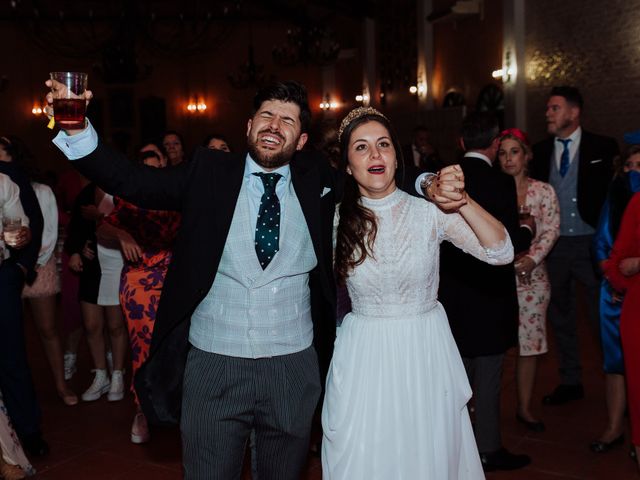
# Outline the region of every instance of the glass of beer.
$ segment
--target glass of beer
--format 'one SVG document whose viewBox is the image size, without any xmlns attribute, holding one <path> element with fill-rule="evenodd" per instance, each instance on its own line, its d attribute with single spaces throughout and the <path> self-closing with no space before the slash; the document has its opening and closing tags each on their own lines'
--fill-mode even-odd
<svg viewBox="0 0 640 480">
<path fill-rule="evenodd" d="M 21 218 L 17 217 L 2 217 L 2 224 L 3 230 L 2 234 L 4 242 L 9 246 L 14 247 L 17 245 L 18 237 L 22 224 Z"/>
<path fill-rule="evenodd" d="M 55 120 L 63 130 L 84 128 L 85 121 L 86 103 L 84 96 L 85 91 L 87 87 L 87 74 L 80 72 L 50 72 L 50 78 L 64 85 L 66 88 L 57 90 L 58 93 L 63 93 L 62 98 L 54 98 L 53 104 Z"/>
</svg>

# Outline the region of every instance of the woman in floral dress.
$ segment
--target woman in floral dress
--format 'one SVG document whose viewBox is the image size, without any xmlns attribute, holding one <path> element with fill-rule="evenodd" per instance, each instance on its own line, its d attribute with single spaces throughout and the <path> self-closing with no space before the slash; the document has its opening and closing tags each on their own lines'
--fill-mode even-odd
<svg viewBox="0 0 640 480">
<path fill-rule="evenodd" d="M 515 418 L 530 429 L 538 432 L 544 430 L 544 424 L 533 416 L 531 409 L 531 399 L 534 387 L 538 356 L 547 352 L 546 327 L 546 313 L 550 298 L 550 285 L 544 260 L 554 245 L 559 235 L 560 214 L 557 196 L 549 184 L 529 178 L 526 166 L 532 157 L 530 145 L 526 134 L 519 129 L 511 128 L 502 132 L 498 156 L 502 170 L 515 178 L 517 190 L 519 210 L 521 217 L 530 215 L 535 218 L 536 234 L 527 253 L 516 259 L 515 266 L 519 307 L 519 354 L 516 373 L 517 393 L 518 404 Z"/>
<path fill-rule="evenodd" d="M 156 313 L 168 266 L 171 260 L 171 253 L 180 221 L 180 214 L 172 211 L 149 210 L 138 207 L 119 198 L 115 198 L 115 207 L 111 214 L 104 218 L 97 232 L 98 238 L 103 242 L 120 248 L 126 261 L 122 273 L 120 285 L 120 303 L 127 321 L 131 348 L 133 376 L 148 356 Z M 132 388 L 137 408 L 131 431 L 131 441 L 136 444 L 148 442 L 149 434 L 146 419 L 140 408 L 137 396 Z M 158 148 L 149 149 L 145 147 L 140 151 L 141 162 L 148 166 L 160 168 L 166 166 L 166 158 Z"/>
</svg>

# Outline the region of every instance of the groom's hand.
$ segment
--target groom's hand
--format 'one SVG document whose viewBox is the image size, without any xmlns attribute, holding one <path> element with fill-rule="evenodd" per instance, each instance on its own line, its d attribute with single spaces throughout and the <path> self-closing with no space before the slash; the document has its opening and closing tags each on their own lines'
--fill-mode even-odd
<svg viewBox="0 0 640 480">
<path fill-rule="evenodd" d="M 51 89 L 46 95 L 47 105 L 44 109 L 46 115 L 50 120 L 54 115 L 53 105 L 54 99 L 67 98 L 67 87 L 63 84 L 55 80 L 50 79 L 45 81 L 45 85 Z M 90 90 L 86 90 L 83 95 L 87 106 L 94 95 Z M 85 123 L 85 127 L 81 129 L 75 129 L 65 130 L 68 135 L 74 135 L 79 133 L 86 129 L 86 121 Z"/>
<path fill-rule="evenodd" d="M 437 173 L 436 177 L 432 179 L 425 192 L 425 195 L 442 209 L 446 211 L 457 211 L 459 208 L 467 203 L 465 192 L 464 174 L 460 166 L 456 164 L 445 167 Z"/>
</svg>

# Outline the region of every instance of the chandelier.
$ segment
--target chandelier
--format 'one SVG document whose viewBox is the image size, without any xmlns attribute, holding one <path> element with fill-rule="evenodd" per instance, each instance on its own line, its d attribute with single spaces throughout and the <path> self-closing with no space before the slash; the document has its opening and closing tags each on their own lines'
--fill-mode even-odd
<svg viewBox="0 0 640 480">
<path fill-rule="evenodd" d="M 287 37 L 285 43 L 280 46 L 275 47 L 272 52 L 273 59 L 276 64 L 282 66 L 291 66 L 302 64 L 306 66 L 311 64 L 319 66 L 323 66 L 335 62 L 340 51 L 340 46 L 338 42 L 334 40 L 332 30 L 326 27 L 316 26 L 305 27 L 298 26 L 287 29 Z"/>
</svg>

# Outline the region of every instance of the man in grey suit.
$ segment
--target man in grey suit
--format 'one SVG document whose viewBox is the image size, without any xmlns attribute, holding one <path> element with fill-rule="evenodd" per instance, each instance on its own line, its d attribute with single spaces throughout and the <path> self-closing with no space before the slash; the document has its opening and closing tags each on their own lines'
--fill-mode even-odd
<svg viewBox="0 0 640 480">
<path fill-rule="evenodd" d="M 597 332 L 599 284 L 591 252 L 593 235 L 613 172 L 613 157 L 618 154 L 618 146 L 614 139 L 589 132 L 581 128 L 581 118 L 583 99 L 578 89 L 570 86 L 558 86 L 551 90 L 547 104 L 546 119 L 549 138 L 533 146 L 534 157 L 529 166 L 531 177 L 551 184 L 558 195 L 561 215 L 560 236 L 546 260 L 551 288 L 551 298 L 549 308 L 549 319 L 554 331 L 559 360 L 560 383 L 553 392 L 543 398 L 543 403 L 549 405 L 559 405 L 582 398 L 584 394 L 581 378 L 581 367 L 576 326 L 576 282 L 581 283 L 585 289 L 589 316 Z"/>
</svg>

